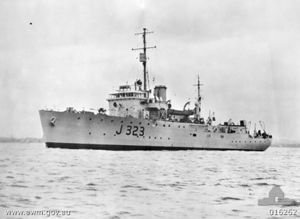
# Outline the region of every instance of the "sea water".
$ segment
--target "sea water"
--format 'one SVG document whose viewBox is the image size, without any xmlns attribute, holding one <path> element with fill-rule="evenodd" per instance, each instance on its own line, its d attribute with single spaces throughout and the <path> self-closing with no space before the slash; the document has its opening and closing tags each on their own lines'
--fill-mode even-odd
<svg viewBox="0 0 300 219">
<path fill-rule="evenodd" d="M 288 215 L 274 216 L 271 211 L 282 209 L 282 206 L 258 206 L 258 200 L 267 197 L 270 191 L 274 185 L 279 185 L 287 198 L 294 199 L 300 202 L 300 147 L 271 147 L 264 152 L 224 151 L 118 151 L 57 149 L 47 148 L 41 143 L 28 144 L 16 143 L 0 143 L 0 218 L 64 218 L 273 218 L 292 218 Z M 29 211 L 44 211 L 43 215 L 28 216 L 20 215 L 8 215 L 16 211 L 20 214 Z M 283 208 L 296 211 L 296 216 L 300 214 L 300 207 L 296 205 Z M 66 211 L 58 216 L 53 211 Z"/>
</svg>

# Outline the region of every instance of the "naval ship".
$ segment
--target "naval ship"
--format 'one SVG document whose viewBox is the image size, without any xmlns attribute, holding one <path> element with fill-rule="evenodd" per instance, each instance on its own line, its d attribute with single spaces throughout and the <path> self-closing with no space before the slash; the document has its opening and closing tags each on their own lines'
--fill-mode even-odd
<svg viewBox="0 0 300 219">
<path fill-rule="evenodd" d="M 195 99 L 194 109 L 186 109 L 189 102 L 185 104 L 182 110 L 172 108 L 171 101 L 167 99 L 167 87 L 163 85 L 156 85 L 152 91 L 149 85 L 147 66 L 148 57 L 146 53 L 148 49 L 156 48 L 156 46 L 151 47 L 147 47 L 146 42 L 146 35 L 154 32 L 143 29 L 142 33 L 136 33 L 136 35 L 141 35 L 143 40 L 143 47 L 131 50 L 140 50 L 139 59 L 143 66 L 143 78 L 137 80 L 131 85 L 126 84 L 119 86 L 118 90 L 110 94 L 108 98 L 108 111 L 101 107 L 97 112 L 87 111 L 76 111 L 73 107 L 68 107 L 65 111 L 47 110 L 41 110 L 39 111 L 43 133 L 43 138 L 47 147 L 52 148 L 87 149 L 126 150 L 232 150 L 255 151 L 265 151 L 271 144 L 272 140 L 272 136 L 266 133 L 265 129 L 255 131 L 250 134 L 249 125 L 245 120 L 241 120 L 236 124 L 230 120 L 226 122 L 218 124 L 214 124 L 216 121 L 214 114 L 210 115 L 206 118 L 202 117 L 201 108 L 200 81 L 198 75 L 198 84 L 197 82 L 198 93 Z"/>
</svg>

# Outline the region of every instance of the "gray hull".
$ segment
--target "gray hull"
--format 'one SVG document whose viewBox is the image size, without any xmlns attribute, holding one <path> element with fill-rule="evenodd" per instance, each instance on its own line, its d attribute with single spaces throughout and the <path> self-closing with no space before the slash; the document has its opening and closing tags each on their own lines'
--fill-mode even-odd
<svg viewBox="0 0 300 219">
<path fill-rule="evenodd" d="M 120 117 L 110 116 L 103 114 L 96 114 L 89 112 L 80 113 L 78 112 L 64 112 L 41 110 L 39 112 L 43 130 L 44 138 L 47 147 L 53 147 L 79 149 L 95 149 L 118 150 L 233 150 L 256 151 L 265 151 L 271 144 L 271 139 L 255 138 L 250 138 L 248 134 L 232 133 L 216 133 L 209 130 L 207 125 L 162 121 L 153 121 L 128 117 Z"/>
</svg>

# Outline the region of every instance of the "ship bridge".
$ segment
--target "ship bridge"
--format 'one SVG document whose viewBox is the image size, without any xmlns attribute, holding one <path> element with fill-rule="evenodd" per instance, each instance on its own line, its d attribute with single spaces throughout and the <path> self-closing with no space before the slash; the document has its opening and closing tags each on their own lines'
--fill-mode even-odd
<svg viewBox="0 0 300 219">
<path fill-rule="evenodd" d="M 112 100 L 129 99 L 147 99 L 148 93 L 144 91 L 140 90 L 139 91 L 136 87 L 135 90 L 132 90 L 130 85 L 121 85 L 120 87 L 119 85 L 119 90 L 115 93 L 110 94 L 108 99 L 106 100 Z"/>
<path fill-rule="evenodd" d="M 145 105 L 142 103 L 146 103 L 148 98 L 148 92 L 141 89 L 141 86 L 137 83 L 135 83 L 134 88 L 133 90 L 131 85 L 123 85 L 119 86 L 119 90 L 117 90 L 117 92 L 109 94 L 109 98 L 107 100 L 109 104 L 109 109 L 110 115 L 117 116 L 125 117 L 130 116 L 137 118 L 145 118 Z"/>
</svg>

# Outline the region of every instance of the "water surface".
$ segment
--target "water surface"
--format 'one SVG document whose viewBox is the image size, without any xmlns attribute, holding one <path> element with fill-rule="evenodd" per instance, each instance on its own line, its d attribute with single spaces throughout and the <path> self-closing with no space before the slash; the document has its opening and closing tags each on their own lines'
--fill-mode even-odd
<svg viewBox="0 0 300 219">
<path fill-rule="evenodd" d="M 264 152 L 216 151 L 112 151 L 88 150 L 50 149 L 39 143 L 33 144 L 1 143 L 0 148 L 0 218 L 19 218 L 15 216 L 8 217 L 5 213 L 6 209 L 19 210 L 44 210 L 48 209 L 71 210 L 71 215 L 65 218 L 266 218 L 271 217 L 268 210 L 280 208 L 275 206 L 262 207 L 257 205 L 258 199 L 268 196 L 269 191 L 273 185 L 280 185 L 286 196 L 300 201 L 300 147 L 288 148 L 271 147 Z M 300 208 L 296 206 L 289 207 L 297 210 L 300 216 Z"/>
</svg>

